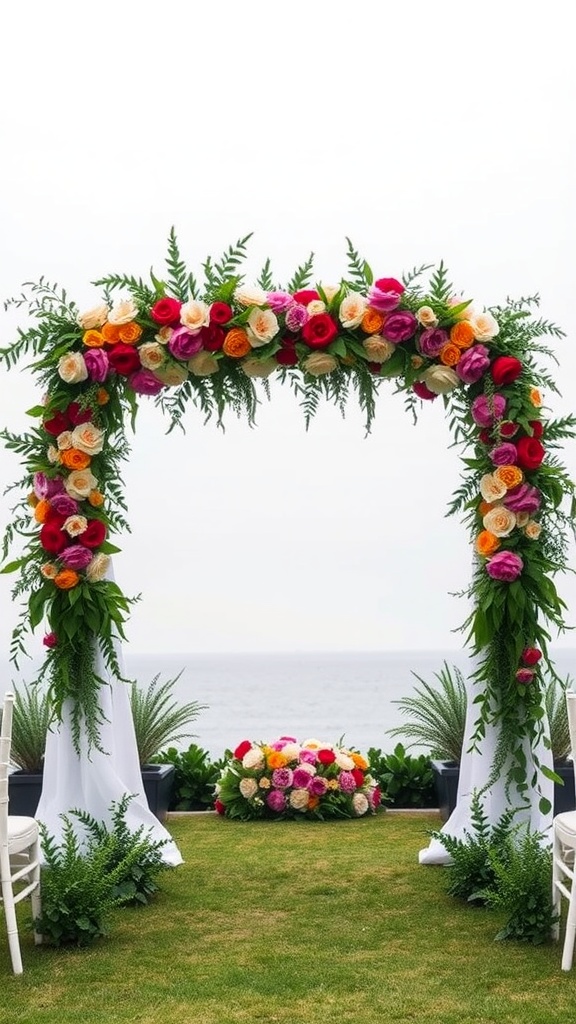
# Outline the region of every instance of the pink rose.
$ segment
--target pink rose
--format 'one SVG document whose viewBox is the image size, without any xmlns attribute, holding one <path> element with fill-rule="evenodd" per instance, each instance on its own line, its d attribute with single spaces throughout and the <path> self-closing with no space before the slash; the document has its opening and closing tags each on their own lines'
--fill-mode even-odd
<svg viewBox="0 0 576 1024">
<path fill-rule="evenodd" d="M 388 316 L 382 329 L 382 333 L 383 337 L 395 344 L 406 341 L 413 337 L 416 332 L 418 326 L 418 322 L 413 314 L 407 311 L 394 312 Z"/>
<path fill-rule="evenodd" d="M 517 682 L 522 685 L 528 685 L 533 681 L 535 673 L 531 669 L 527 668 L 521 668 L 517 670 L 515 675 Z"/>
<path fill-rule="evenodd" d="M 485 346 L 477 344 L 464 351 L 456 367 L 456 373 L 464 383 L 471 384 L 477 382 L 483 376 L 490 364 L 490 359 L 488 350 Z"/>
<path fill-rule="evenodd" d="M 503 499 L 503 503 L 505 507 L 514 512 L 524 512 L 533 513 L 539 509 L 541 502 L 541 498 L 539 490 L 530 484 L 523 483 L 507 492 Z"/>
<path fill-rule="evenodd" d="M 504 442 L 494 448 L 490 451 L 489 455 L 494 465 L 498 466 L 509 465 L 514 465 L 516 462 L 516 446 L 510 442 Z"/>
<path fill-rule="evenodd" d="M 69 546 L 62 551 L 59 556 L 61 562 L 68 568 L 77 570 L 86 568 L 93 556 L 93 551 L 81 544 L 75 544 Z"/>
<path fill-rule="evenodd" d="M 496 420 L 501 420 L 506 408 L 506 399 L 501 394 L 495 394 L 490 397 L 483 395 L 478 396 L 473 402 L 471 410 L 472 417 L 477 425 L 484 428 L 492 426 Z"/>
<path fill-rule="evenodd" d="M 279 790 L 270 790 L 266 797 L 266 803 L 270 809 L 275 812 L 280 813 L 286 809 L 286 798 L 284 793 Z"/>
<path fill-rule="evenodd" d="M 187 360 L 197 353 L 202 347 L 202 337 L 198 334 L 191 334 L 185 327 L 181 327 L 174 330 L 168 343 L 168 349 L 175 358 L 183 361 Z"/>
<path fill-rule="evenodd" d="M 486 563 L 486 570 L 491 578 L 499 581 L 508 582 L 512 582 L 518 578 L 522 572 L 524 563 L 521 557 L 513 552 L 509 551 L 501 551 L 492 556 Z"/>
<path fill-rule="evenodd" d="M 130 375 L 128 379 L 128 385 L 138 394 L 153 396 L 159 394 L 164 385 L 149 369 L 140 369 Z"/>
<path fill-rule="evenodd" d="M 267 293 L 267 305 L 276 313 L 286 312 L 295 302 L 294 298 L 289 293 L 282 291 L 277 291 Z"/>
<path fill-rule="evenodd" d="M 89 378 L 93 381 L 100 383 L 104 382 L 108 375 L 110 368 L 109 358 L 107 352 L 101 348 L 93 348 L 87 350 L 84 355 L 84 359 L 88 373 Z"/>
<path fill-rule="evenodd" d="M 433 358 L 437 357 L 442 349 L 449 342 L 449 337 L 446 331 L 440 328 L 430 328 L 423 331 L 418 340 L 418 347 L 421 354 L 429 358 Z"/>
</svg>

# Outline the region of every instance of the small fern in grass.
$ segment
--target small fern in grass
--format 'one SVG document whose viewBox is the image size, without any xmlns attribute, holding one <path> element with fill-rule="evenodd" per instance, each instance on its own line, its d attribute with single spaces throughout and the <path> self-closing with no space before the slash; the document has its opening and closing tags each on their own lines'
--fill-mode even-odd
<svg viewBox="0 0 576 1024">
<path fill-rule="evenodd" d="M 550 846 L 544 845 L 542 834 L 519 828 L 506 837 L 499 849 L 493 849 L 490 853 L 490 865 L 493 875 L 493 884 L 484 895 L 488 907 L 505 912 L 508 916 L 504 926 L 495 937 L 497 940 L 510 939 L 538 945 L 550 940 L 553 926 L 559 918 L 554 914 L 552 895 L 552 860 Z"/>
<path fill-rule="evenodd" d="M 428 747 L 432 756 L 444 760 L 460 762 L 464 737 L 467 704 L 466 684 L 462 673 L 455 665 L 450 668 L 445 661 L 443 667 L 435 676 L 440 685 L 437 689 L 414 673 L 415 677 L 421 683 L 421 688 L 415 687 L 413 695 L 394 702 L 409 719 L 406 723 L 388 731 L 389 735 L 407 738 L 412 741 L 408 746 L 420 745 Z"/>
<path fill-rule="evenodd" d="M 174 687 L 182 675 L 182 671 L 175 677 L 160 684 L 160 674 L 156 675 L 147 689 L 140 689 L 134 681 L 131 686 L 131 707 L 135 730 L 140 765 L 149 763 L 162 747 L 169 743 L 175 743 L 183 738 L 193 736 L 188 727 L 207 706 L 194 701 L 179 705 L 173 694 Z"/>
<path fill-rule="evenodd" d="M 503 863 L 514 813 L 513 809 L 505 811 L 496 824 L 492 826 L 484 809 L 479 795 L 476 791 L 471 798 L 471 816 L 472 832 L 464 831 L 465 839 L 459 839 L 441 831 L 432 831 L 430 836 L 440 842 L 451 856 L 451 862 L 447 871 L 447 892 L 454 897 L 476 903 L 487 903 L 487 891 L 494 885 L 495 874 L 492 857 L 499 856 Z"/>
</svg>

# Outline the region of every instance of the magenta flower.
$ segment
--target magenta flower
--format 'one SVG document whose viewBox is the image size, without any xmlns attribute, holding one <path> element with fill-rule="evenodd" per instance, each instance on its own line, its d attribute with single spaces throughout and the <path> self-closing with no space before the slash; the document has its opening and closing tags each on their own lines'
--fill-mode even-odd
<svg viewBox="0 0 576 1024">
<path fill-rule="evenodd" d="M 301 767 L 297 767 L 293 773 L 293 787 L 300 789 L 308 789 L 312 777 L 308 771 Z"/>
<path fill-rule="evenodd" d="M 45 635 L 42 642 L 48 648 L 53 648 L 57 645 L 58 641 L 56 633 L 50 632 Z"/>
<path fill-rule="evenodd" d="M 90 380 L 100 383 L 105 381 L 110 369 L 110 366 L 107 352 L 100 348 L 87 349 L 84 355 L 84 360 Z"/>
<path fill-rule="evenodd" d="M 515 675 L 517 682 L 522 685 L 527 685 L 531 683 L 534 677 L 535 673 L 531 669 L 525 668 L 521 668 L 517 670 Z"/>
<path fill-rule="evenodd" d="M 266 797 L 266 802 L 270 809 L 278 813 L 280 813 L 286 809 L 286 798 L 284 793 L 279 790 L 270 790 Z"/>
<path fill-rule="evenodd" d="M 295 302 L 288 310 L 286 314 L 286 321 L 285 321 L 287 329 L 295 333 L 299 331 L 309 319 L 309 315 L 305 306 L 299 303 Z"/>
<path fill-rule="evenodd" d="M 534 513 L 540 507 L 541 501 L 541 495 L 537 488 L 529 484 L 523 483 L 507 492 L 503 500 L 504 506 L 514 512 L 521 512 Z"/>
<path fill-rule="evenodd" d="M 40 499 L 50 499 L 55 495 L 63 492 L 64 488 L 63 480 L 59 477 L 53 478 L 48 477 L 42 472 L 36 472 L 33 478 L 33 487 L 36 497 Z"/>
<path fill-rule="evenodd" d="M 75 544 L 69 546 L 62 551 L 59 556 L 60 561 L 68 568 L 78 570 L 86 568 L 93 556 L 93 551 L 81 544 Z"/>
<path fill-rule="evenodd" d="M 62 493 L 53 496 L 50 500 L 51 507 L 60 515 L 68 517 L 77 513 L 79 507 L 78 502 L 66 494 Z"/>
<path fill-rule="evenodd" d="M 400 311 L 391 314 L 388 316 L 382 329 L 382 335 L 389 341 L 395 344 L 406 341 L 413 337 L 416 332 L 418 326 L 418 322 L 413 314 L 407 311 Z"/>
<path fill-rule="evenodd" d="M 282 291 L 276 291 L 267 293 L 267 303 L 272 310 L 276 313 L 281 313 L 286 312 L 289 308 L 295 304 L 295 300 L 289 293 Z"/>
<path fill-rule="evenodd" d="M 292 785 L 293 777 L 293 771 L 287 767 L 282 767 L 274 770 L 272 774 L 272 784 L 278 789 L 287 789 Z"/>
<path fill-rule="evenodd" d="M 338 777 L 338 783 L 340 788 L 343 792 L 350 793 L 356 791 L 356 781 L 352 772 L 350 771 L 342 771 Z"/>
<path fill-rule="evenodd" d="M 401 293 L 394 290 L 384 291 L 373 284 L 368 291 L 368 305 L 372 308 L 380 312 L 391 312 L 397 308 L 401 300 Z"/>
<path fill-rule="evenodd" d="M 315 776 L 311 778 L 309 786 L 308 788 L 311 794 L 319 797 L 323 796 L 327 792 L 328 786 L 327 780 L 321 776 Z"/>
<path fill-rule="evenodd" d="M 164 385 L 149 369 L 140 369 L 131 374 L 128 378 L 128 385 L 138 394 L 153 396 L 158 394 L 162 389 Z"/>
<path fill-rule="evenodd" d="M 462 381 L 467 384 L 471 384 L 477 382 L 484 375 L 490 364 L 490 359 L 488 350 L 484 345 L 476 344 L 464 352 L 455 368 L 457 374 Z"/>
<path fill-rule="evenodd" d="M 309 764 L 314 765 L 317 760 L 317 756 L 316 751 L 306 748 L 300 751 L 299 758 L 300 762 Z"/>
<path fill-rule="evenodd" d="M 517 458 L 516 446 L 510 442 L 502 442 L 490 451 L 489 455 L 494 465 L 498 466 L 509 465 L 515 465 Z"/>
<path fill-rule="evenodd" d="M 502 419 L 506 408 L 506 399 L 501 394 L 495 394 L 492 396 L 480 395 L 474 400 L 471 410 L 473 420 L 479 427 L 484 428 L 492 426 L 496 420 Z"/>
<path fill-rule="evenodd" d="M 501 551 L 492 556 L 486 563 L 486 570 L 491 578 L 499 581 L 508 582 L 513 582 L 519 577 L 523 569 L 524 564 L 522 558 L 513 552 L 509 551 Z"/>
<path fill-rule="evenodd" d="M 430 328 L 423 331 L 418 340 L 418 347 L 421 354 L 429 358 L 434 358 L 438 356 L 442 348 L 448 343 L 449 339 L 447 332 L 440 328 Z"/>
<path fill-rule="evenodd" d="M 192 334 L 184 327 L 179 327 L 172 332 L 168 344 L 168 349 L 175 358 L 184 361 L 189 359 L 200 351 L 202 347 L 202 337 L 201 333 Z"/>
</svg>

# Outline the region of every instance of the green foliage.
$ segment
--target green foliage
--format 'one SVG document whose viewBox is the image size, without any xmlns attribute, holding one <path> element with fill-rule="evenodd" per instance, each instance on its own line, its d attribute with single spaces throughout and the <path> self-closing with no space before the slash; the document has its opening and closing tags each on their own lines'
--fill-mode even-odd
<svg viewBox="0 0 576 1024">
<path fill-rule="evenodd" d="M 376 748 L 369 748 L 367 755 L 370 773 L 376 780 L 381 788 L 383 798 L 391 807 L 419 807 L 424 808 L 436 806 L 434 776 L 429 757 L 424 755 L 414 756 L 407 754 L 403 746 L 399 743 L 392 754 L 383 754 L 381 750 Z"/>
<path fill-rule="evenodd" d="M 480 795 L 476 791 L 471 798 L 471 818 L 472 832 L 465 830 L 465 839 L 456 838 L 442 831 L 435 830 L 430 833 L 432 837 L 440 842 L 451 856 L 451 863 L 447 870 L 447 890 L 450 895 L 474 903 L 486 903 L 488 891 L 494 883 L 495 876 L 494 861 L 494 853 L 504 860 L 514 811 L 506 810 L 496 824 L 492 826 L 483 806 Z"/>
<path fill-rule="evenodd" d="M 455 666 L 450 667 L 445 661 L 443 667 L 434 675 L 440 686 L 433 686 L 414 673 L 421 686 L 414 688 L 414 695 L 394 701 L 405 715 L 409 716 L 406 723 L 387 731 L 389 735 L 407 738 L 412 741 L 408 746 L 421 745 L 429 748 L 431 756 L 441 760 L 460 761 L 463 743 L 467 704 L 466 684 L 461 671 Z"/>
<path fill-rule="evenodd" d="M 14 703 L 10 757 L 13 764 L 22 771 L 38 773 L 43 770 L 47 731 L 53 718 L 53 709 L 46 690 L 37 684 L 28 684 L 24 683 L 22 687 L 14 686 Z"/>
<path fill-rule="evenodd" d="M 547 684 L 545 690 L 545 703 L 547 716 L 549 721 L 551 750 L 554 761 L 562 761 L 571 756 L 571 741 L 566 702 L 566 690 L 571 688 L 573 681 L 569 675 L 564 681 L 555 676 Z"/>
<path fill-rule="evenodd" d="M 207 751 L 192 743 L 187 750 L 182 751 L 172 746 L 162 751 L 152 759 L 153 763 L 173 764 L 175 770 L 171 801 L 169 809 L 181 811 L 197 811 L 213 807 L 215 796 L 215 787 L 226 762 L 232 755 L 232 751 L 227 751 L 223 759 L 216 762 L 211 762 Z"/>
<path fill-rule="evenodd" d="M 506 923 L 496 936 L 497 940 L 510 939 L 538 945 L 551 940 L 553 926 L 558 920 L 554 913 L 552 894 L 552 860 L 550 847 L 545 844 L 541 834 L 520 828 L 508 835 L 500 847 L 490 850 L 490 865 L 493 876 L 492 884 L 485 893 L 487 906 L 503 912 L 507 915 Z"/>
<path fill-rule="evenodd" d="M 149 763 L 167 742 L 177 742 L 183 738 L 192 735 L 188 727 L 207 706 L 194 701 L 179 705 L 173 694 L 174 687 L 182 675 L 182 670 L 177 676 L 160 684 L 160 674 L 157 674 L 147 688 L 140 688 L 136 682 L 132 682 L 130 697 L 140 765 Z"/>
</svg>

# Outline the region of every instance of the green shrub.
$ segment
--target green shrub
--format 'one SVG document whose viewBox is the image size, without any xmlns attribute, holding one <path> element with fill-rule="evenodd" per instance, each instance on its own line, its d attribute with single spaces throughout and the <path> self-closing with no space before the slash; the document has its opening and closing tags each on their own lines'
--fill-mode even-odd
<svg viewBox="0 0 576 1024">
<path fill-rule="evenodd" d="M 566 690 L 570 688 L 573 681 L 569 675 L 565 680 L 555 678 L 546 686 L 545 693 L 546 710 L 550 728 L 551 751 L 555 761 L 564 761 L 571 755 L 571 743 L 566 703 Z"/>
<path fill-rule="evenodd" d="M 550 846 L 543 845 L 543 835 L 521 828 L 508 835 L 499 849 L 493 849 L 490 854 L 493 883 L 486 893 L 486 902 L 489 907 L 505 912 L 508 916 L 506 924 L 496 936 L 497 940 L 510 939 L 538 945 L 551 939 L 552 929 L 558 918 L 554 913 L 552 894 L 552 859 Z"/>
<path fill-rule="evenodd" d="M 443 667 L 435 676 L 440 685 L 437 689 L 413 672 L 414 677 L 420 682 L 421 688 L 415 687 L 413 695 L 394 702 L 409 719 L 405 724 L 387 731 L 389 735 L 407 738 L 412 741 L 408 746 L 421 745 L 428 748 L 432 757 L 443 760 L 460 762 L 464 736 L 467 705 L 467 698 L 465 680 L 460 670 L 455 665 L 451 669 L 445 661 Z"/>
<path fill-rule="evenodd" d="M 231 752 L 227 752 L 224 758 L 216 762 L 210 762 L 209 752 L 192 743 L 186 751 L 179 751 L 174 746 L 163 751 L 153 759 L 155 763 L 171 763 L 175 769 L 173 788 L 169 809 L 183 811 L 204 810 L 213 806 L 215 798 L 215 786 Z"/>
<path fill-rule="evenodd" d="M 436 799 L 434 777 L 429 757 L 423 755 L 415 756 L 407 754 L 402 744 L 397 744 L 392 754 L 383 754 L 381 750 L 376 748 L 369 748 L 367 755 L 370 773 L 376 780 L 381 788 L 384 801 L 390 806 L 403 807 L 436 807 Z"/>
<path fill-rule="evenodd" d="M 35 683 L 31 684 L 24 683 L 21 687 L 13 686 L 14 702 L 10 759 L 17 768 L 23 771 L 37 773 L 41 772 L 43 768 L 47 733 L 53 716 L 53 708 L 48 698 L 46 689 Z"/>
<path fill-rule="evenodd" d="M 140 688 L 135 681 L 131 685 L 131 705 L 140 765 L 149 764 L 167 742 L 175 742 L 192 735 L 188 727 L 207 706 L 194 701 L 179 705 L 172 692 L 182 673 L 181 671 L 176 677 L 163 683 L 159 683 L 160 675 L 156 675 L 147 688 Z"/>
<path fill-rule="evenodd" d="M 440 842 L 451 856 L 451 862 L 446 873 L 448 893 L 457 898 L 476 903 L 487 903 L 487 893 L 495 883 L 495 857 L 504 862 L 506 854 L 512 821 L 515 812 L 510 809 L 504 812 L 496 824 L 492 826 L 483 807 L 479 794 L 475 791 L 471 798 L 471 818 L 472 832 L 464 831 L 465 839 L 456 838 L 444 832 L 435 830 L 430 833 L 432 837 Z"/>
</svg>

